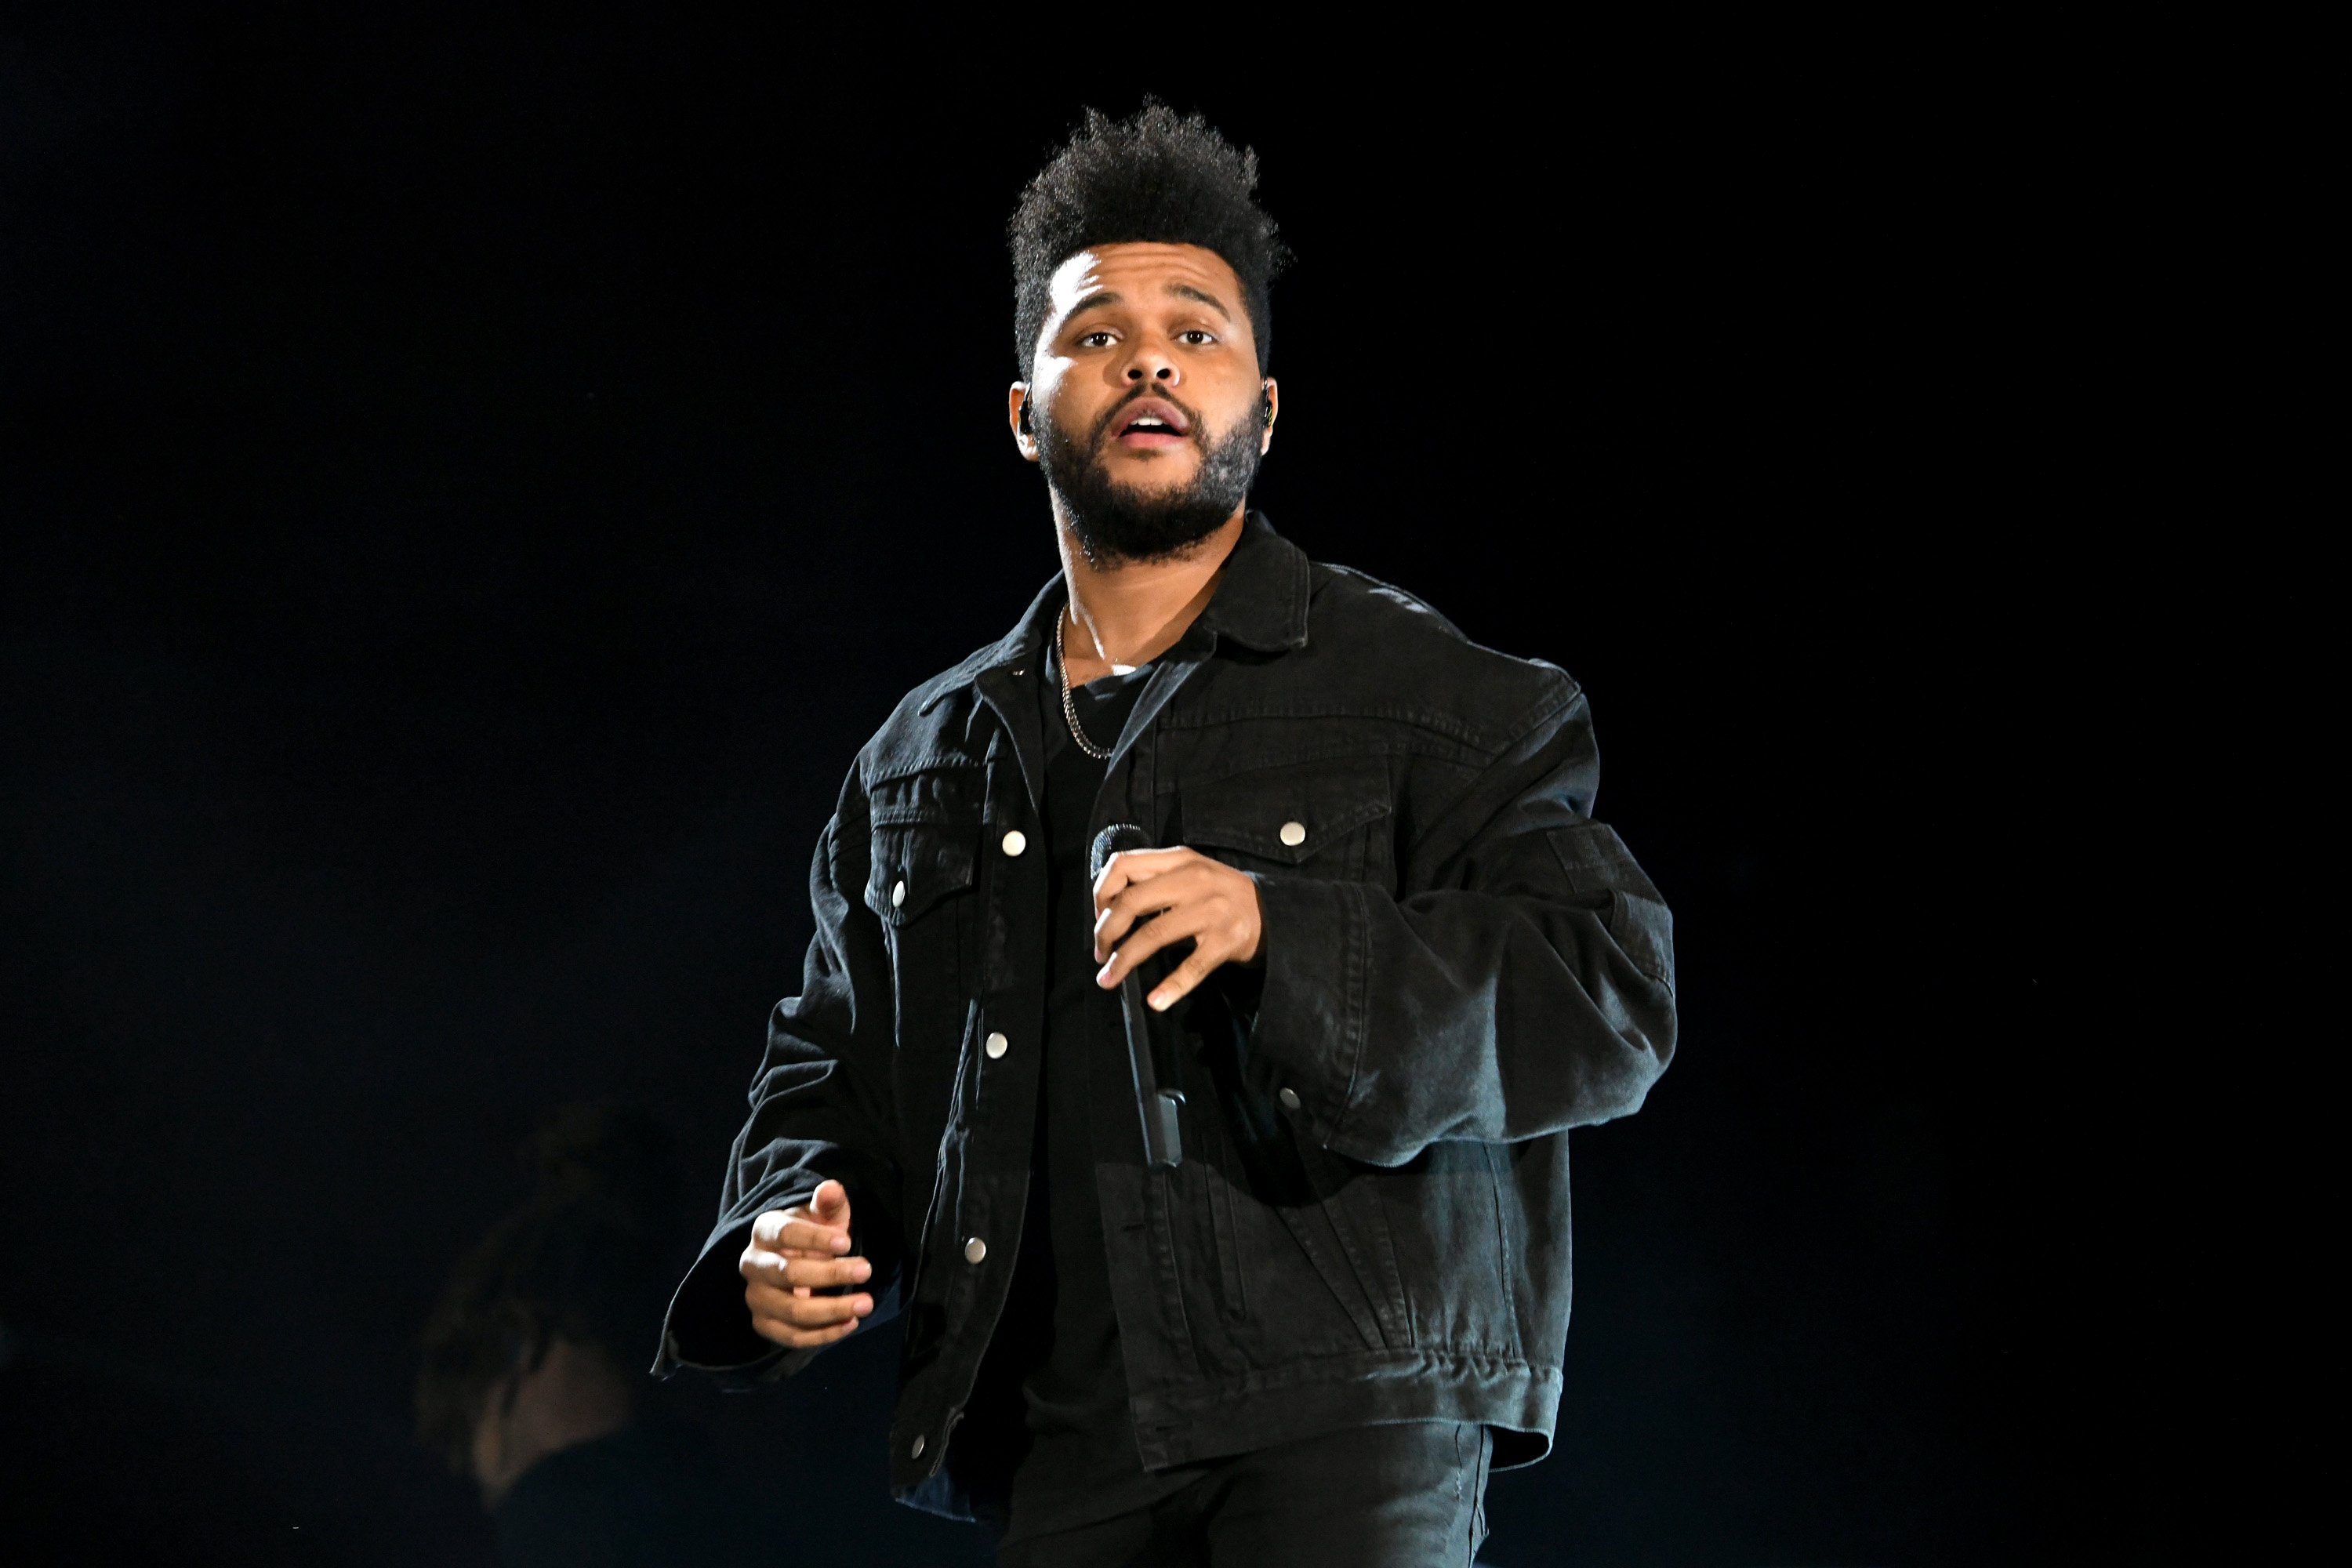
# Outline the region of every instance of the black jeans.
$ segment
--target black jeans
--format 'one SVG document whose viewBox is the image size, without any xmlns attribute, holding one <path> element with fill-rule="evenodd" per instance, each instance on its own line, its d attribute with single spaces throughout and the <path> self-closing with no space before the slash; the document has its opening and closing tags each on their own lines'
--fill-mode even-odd
<svg viewBox="0 0 2352 1568">
<path fill-rule="evenodd" d="M 1076 1530 L 1005 1543 L 1000 1550 L 1000 1568 L 1239 1568 L 1278 1563 L 1291 1568 L 1430 1568 L 1471 1563 L 1486 1532 L 1483 1503 L 1493 1447 L 1488 1430 L 1474 1423 L 1420 1421 L 1354 1428 L 1208 1464 L 1192 1485 L 1155 1505 Z"/>
</svg>

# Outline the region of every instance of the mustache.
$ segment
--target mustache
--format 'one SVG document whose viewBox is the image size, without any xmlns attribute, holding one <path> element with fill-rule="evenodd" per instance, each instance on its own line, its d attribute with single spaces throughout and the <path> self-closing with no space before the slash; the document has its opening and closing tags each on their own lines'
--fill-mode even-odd
<svg viewBox="0 0 2352 1568">
<path fill-rule="evenodd" d="M 1149 383 L 1140 384 L 1099 417 L 1089 437 L 1088 447 L 1098 447 L 1106 437 L 1121 419 L 1125 411 L 1135 403 L 1150 397 L 1172 405 L 1183 416 L 1187 426 L 1187 438 L 1201 442 L 1207 426 L 1196 408 L 1163 389 L 1156 388 Z"/>
</svg>

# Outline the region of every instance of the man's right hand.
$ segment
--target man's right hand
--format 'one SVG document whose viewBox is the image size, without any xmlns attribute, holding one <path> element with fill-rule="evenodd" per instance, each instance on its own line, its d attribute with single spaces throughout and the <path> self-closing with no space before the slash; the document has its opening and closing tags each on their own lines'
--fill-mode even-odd
<svg viewBox="0 0 2352 1568">
<path fill-rule="evenodd" d="M 757 1217 L 739 1267 L 747 1282 L 745 1296 L 756 1333 L 774 1343 L 792 1349 L 820 1347 L 847 1337 L 874 1309 L 872 1296 L 859 1291 L 820 1295 L 817 1291 L 862 1285 L 871 1278 L 870 1262 L 850 1256 L 850 1204 L 840 1182 L 827 1180 L 819 1186 L 807 1206 L 767 1211 Z"/>
</svg>

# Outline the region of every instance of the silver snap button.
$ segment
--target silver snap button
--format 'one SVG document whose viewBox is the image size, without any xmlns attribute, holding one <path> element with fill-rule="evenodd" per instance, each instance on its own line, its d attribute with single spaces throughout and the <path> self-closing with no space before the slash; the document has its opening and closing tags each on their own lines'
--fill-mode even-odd
<svg viewBox="0 0 2352 1568">
<path fill-rule="evenodd" d="M 1297 1110 L 1301 1103 L 1299 1097 L 1294 1089 L 1286 1087 L 1278 1091 L 1277 1100 L 1286 1110 Z"/>
<path fill-rule="evenodd" d="M 1285 846 L 1295 847 L 1302 844 L 1307 837 L 1307 828 L 1303 823 L 1294 820 L 1284 823 L 1279 829 L 1279 839 Z"/>
<path fill-rule="evenodd" d="M 987 1036 L 984 1044 L 985 1054 L 992 1059 L 1002 1058 L 1009 1048 L 1008 1037 L 1001 1032 L 992 1032 Z"/>
<path fill-rule="evenodd" d="M 987 1253 L 987 1245 L 982 1238 L 974 1237 L 968 1240 L 963 1250 L 967 1262 L 975 1265 L 982 1263 Z"/>
<path fill-rule="evenodd" d="M 1024 852 L 1027 843 L 1024 834 L 1016 829 L 1006 833 L 1002 839 L 1003 851 L 1009 857 L 1018 857 Z"/>
<path fill-rule="evenodd" d="M 907 889 L 905 881 L 901 879 L 894 884 L 890 895 L 890 902 L 894 909 L 903 906 L 906 898 Z"/>
<path fill-rule="evenodd" d="M 910 1457 L 919 1458 L 926 1449 L 927 1440 L 925 1436 L 919 1434 L 914 1438 L 910 1446 Z"/>
</svg>

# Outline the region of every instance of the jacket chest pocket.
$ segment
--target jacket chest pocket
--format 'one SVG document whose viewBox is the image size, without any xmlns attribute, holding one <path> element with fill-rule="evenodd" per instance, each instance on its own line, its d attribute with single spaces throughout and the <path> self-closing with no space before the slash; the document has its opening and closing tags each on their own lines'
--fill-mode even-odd
<svg viewBox="0 0 2352 1568">
<path fill-rule="evenodd" d="M 1385 766 L 1373 760 L 1267 767 L 1178 789 L 1181 842 L 1244 871 L 1287 873 L 1326 880 L 1364 880 L 1393 885 L 1391 787 Z"/>
<path fill-rule="evenodd" d="M 920 822 L 874 826 L 871 847 L 871 871 L 865 895 L 867 907 L 894 932 L 909 931 L 947 900 L 971 890 L 981 827 L 976 820 L 968 825 Z"/>
<path fill-rule="evenodd" d="M 944 1027 L 950 1034 L 972 965 L 974 890 L 982 826 L 979 769 L 942 770 L 897 781 L 873 790 L 869 870 L 864 901 L 885 929 L 892 967 L 902 1047 L 909 1043 L 909 1026 L 926 1036 Z M 927 999 L 935 999 L 944 1018 L 927 1022 L 919 1018 Z"/>
</svg>

